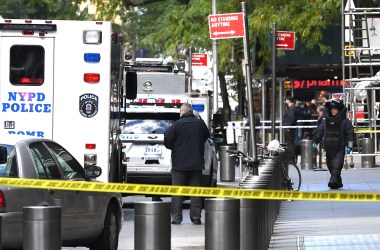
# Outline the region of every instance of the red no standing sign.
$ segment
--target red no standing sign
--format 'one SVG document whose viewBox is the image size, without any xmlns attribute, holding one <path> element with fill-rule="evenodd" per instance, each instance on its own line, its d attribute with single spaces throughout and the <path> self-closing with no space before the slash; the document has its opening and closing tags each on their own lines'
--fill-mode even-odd
<svg viewBox="0 0 380 250">
<path fill-rule="evenodd" d="M 208 62 L 207 54 L 205 53 L 193 53 L 192 56 L 192 66 L 207 66 L 207 60 Z"/>
<path fill-rule="evenodd" d="M 294 50 L 295 46 L 295 42 L 294 41 L 295 37 L 295 33 L 293 32 L 281 31 L 277 31 L 276 34 L 276 49 L 285 50 Z"/>
<path fill-rule="evenodd" d="M 226 14 L 209 15 L 209 23 L 210 39 L 221 39 L 232 38 L 243 37 L 245 36 L 245 32 L 244 17 L 243 13 L 230 13 Z"/>
</svg>

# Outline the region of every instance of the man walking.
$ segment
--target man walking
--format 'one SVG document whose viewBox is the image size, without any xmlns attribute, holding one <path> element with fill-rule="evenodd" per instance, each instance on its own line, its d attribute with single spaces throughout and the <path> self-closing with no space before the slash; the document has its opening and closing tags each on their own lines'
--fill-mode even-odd
<svg viewBox="0 0 380 250">
<path fill-rule="evenodd" d="M 297 109 L 295 105 L 295 101 L 294 98 L 289 96 L 285 98 L 286 109 L 285 110 L 283 116 L 282 122 L 282 126 L 296 126 L 297 124 Z M 292 162 L 296 162 L 295 157 L 295 133 L 296 129 L 294 128 L 284 128 L 285 136 L 285 142 L 287 143 L 288 155 L 288 159 Z"/>
<path fill-rule="evenodd" d="M 165 147 L 171 150 L 172 164 L 172 185 L 185 186 L 200 186 L 202 178 L 202 170 L 204 167 L 204 146 L 206 141 L 210 136 L 209 131 L 203 120 L 199 119 L 193 114 L 193 110 L 190 104 L 185 103 L 180 108 L 180 119 L 173 123 L 171 127 L 168 128 L 164 135 L 164 141 Z M 179 224 L 183 221 L 182 210 L 183 197 L 179 196 L 173 196 L 171 204 L 172 224 Z M 193 223 L 198 225 L 201 224 L 201 220 L 202 204 L 201 197 L 191 197 L 190 204 L 190 218 Z"/>
</svg>

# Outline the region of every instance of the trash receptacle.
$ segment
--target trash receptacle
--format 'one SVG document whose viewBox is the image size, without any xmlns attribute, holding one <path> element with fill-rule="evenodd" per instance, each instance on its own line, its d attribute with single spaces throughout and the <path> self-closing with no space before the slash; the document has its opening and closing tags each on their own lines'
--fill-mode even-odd
<svg viewBox="0 0 380 250">
<path fill-rule="evenodd" d="M 226 182 L 231 181 L 235 181 L 235 172 L 236 160 L 236 156 L 226 151 L 229 150 L 236 150 L 236 147 L 231 145 L 222 145 L 224 146 L 220 146 L 219 154 L 220 162 L 220 180 Z"/>
<path fill-rule="evenodd" d="M 362 153 L 365 154 L 373 154 L 374 152 L 374 139 L 372 138 L 363 138 L 359 141 L 361 142 Z M 375 156 L 362 156 L 362 168 L 374 168 L 375 166 Z"/>
<path fill-rule="evenodd" d="M 304 170 L 312 170 L 313 168 L 313 153 L 312 144 L 312 140 L 305 139 L 301 141 L 301 169 Z"/>
</svg>

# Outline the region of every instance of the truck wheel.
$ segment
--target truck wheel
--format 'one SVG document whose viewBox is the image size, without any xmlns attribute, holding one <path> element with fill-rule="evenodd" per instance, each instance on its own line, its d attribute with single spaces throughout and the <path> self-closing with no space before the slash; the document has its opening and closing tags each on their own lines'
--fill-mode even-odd
<svg viewBox="0 0 380 250">
<path fill-rule="evenodd" d="M 105 218 L 104 227 L 102 232 L 98 239 L 90 246 L 90 250 L 117 250 L 118 246 L 118 242 L 119 230 L 117 220 L 117 210 L 114 204 L 110 204 L 107 210 L 107 213 Z"/>
</svg>

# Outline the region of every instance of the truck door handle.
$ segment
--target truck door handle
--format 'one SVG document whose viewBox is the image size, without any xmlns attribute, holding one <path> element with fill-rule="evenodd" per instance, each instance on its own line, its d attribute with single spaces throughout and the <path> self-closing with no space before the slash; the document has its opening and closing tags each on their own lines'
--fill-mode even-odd
<svg viewBox="0 0 380 250">
<path fill-rule="evenodd" d="M 148 136 L 149 139 L 157 139 L 159 137 L 157 136 Z"/>
</svg>

